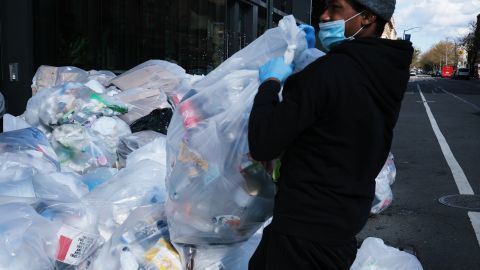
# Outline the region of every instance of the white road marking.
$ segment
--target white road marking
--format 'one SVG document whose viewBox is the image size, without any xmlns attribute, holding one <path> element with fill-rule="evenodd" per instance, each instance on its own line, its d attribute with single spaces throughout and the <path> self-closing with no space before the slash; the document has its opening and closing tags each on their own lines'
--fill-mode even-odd
<svg viewBox="0 0 480 270">
<path fill-rule="evenodd" d="M 480 110 L 480 107 L 475 104 L 472 103 L 452 93 L 446 90 L 441 87 L 439 87 L 437 88 L 447 94 L 452 96 L 467 104 L 471 106 L 477 110 Z"/>
<path fill-rule="evenodd" d="M 468 215 L 472 224 L 477 240 L 479 243 L 480 246 L 480 213 L 478 212 L 468 212 Z"/>
<path fill-rule="evenodd" d="M 474 195 L 474 193 L 463 170 L 454 156 L 444 136 L 440 130 L 438 125 L 424 96 L 422 92 L 419 84 L 417 84 L 418 91 L 421 97 L 433 130 L 440 145 L 443 154 L 451 171 L 456 184 L 460 194 L 470 195 Z M 480 212 L 469 212 L 468 215 L 472 224 L 477 240 L 480 246 Z"/>
</svg>

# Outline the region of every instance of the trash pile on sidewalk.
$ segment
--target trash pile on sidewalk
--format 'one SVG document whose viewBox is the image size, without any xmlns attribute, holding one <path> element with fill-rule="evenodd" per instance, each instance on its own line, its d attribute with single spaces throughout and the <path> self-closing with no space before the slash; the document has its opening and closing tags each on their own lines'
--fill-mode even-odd
<svg viewBox="0 0 480 270">
<path fill-rule="evenodd" d="M 258 86 L 258 68 L 271 57 L 284 56 L 288 62 L 296 61 L 296 72 L 324 54 L 315 49 L 307 49 L 304 33 L 298 29 L 293 16 L 287 16 L 281 22 L 206 76 L 189 75 L 179 65 L 159 60 L 150 60 L 118 76 L 108 71 L 85 71 L 75 67 L 59 67 L 41 66 L 33 79 L 31 98 L 23 115 L 16 117 L 7 114 L 4 119 L 4 132 L 0 136 L 0 269 L 78 269 L 168 270 L 193 269 L 247 269 L 248 261 L 260 241 L 262 229 L 271 217 L 275 190 L 269 165 L 254 161 L 249 155 L 247 136 L 248 117 Z M 377 190 L 379 203 L 371 211 L 378 213 L 391 204 L 391 193 Z M 395 176 L 393 156 L 385 164 L 383 178 L 388 179 L 388 188 Z"/>
</svg>

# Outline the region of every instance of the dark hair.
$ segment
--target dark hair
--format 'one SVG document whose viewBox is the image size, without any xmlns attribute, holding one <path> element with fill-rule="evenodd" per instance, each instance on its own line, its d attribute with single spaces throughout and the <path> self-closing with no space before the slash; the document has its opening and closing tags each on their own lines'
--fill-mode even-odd
<svg viewBox="0 0 480 270">
<path fill-rule="evenodd" d="M 354 10 L 358 12 L 365 11 L 365 10 L 371 13 L 376 15 L 376 24 L 375 35 L 378 37 L 380 37 L 384 31 L 387 21 L 377 15 L 369 9 L 363 5 L 354 0 L 347 0 L 347 2 L 351 5 Z"/>
</svg>

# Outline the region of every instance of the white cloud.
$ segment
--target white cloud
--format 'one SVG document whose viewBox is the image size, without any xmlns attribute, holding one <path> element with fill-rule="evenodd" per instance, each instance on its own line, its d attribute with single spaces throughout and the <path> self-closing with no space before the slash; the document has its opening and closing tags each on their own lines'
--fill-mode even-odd
<svg viewBox="0 0 480 270">
<path fill-rule="evenodd" d="M 412 34 L 412 42 L 423 51 L 428 50 L 431 46 L 439 41 L 449 38 L 450 40 L 460 38 L 469 32 L 469 22 L 476 21 L 476 17 L 480 12 L 480 0 L 397 0 L 397 5 L 394 17 L 398 34 L 403 35 L 403 30 L 415 27 L 421 27 L 421 29 L 416 29 L 408 32 Z"/>
</svg>

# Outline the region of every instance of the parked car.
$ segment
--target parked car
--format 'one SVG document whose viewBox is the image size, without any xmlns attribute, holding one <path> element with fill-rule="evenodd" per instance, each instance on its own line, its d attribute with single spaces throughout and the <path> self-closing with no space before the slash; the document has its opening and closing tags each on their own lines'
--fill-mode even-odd
<svg viewBox="0 0 480 270">
<path fill-rule="evenodd" d="M 453 74 L 452 78 L 457 80 L 462 79 L 468 80 L 470 75 L 470 70 L 467 68 L 459 68 L 454 72 L 454 76 Z"/>
</svg>

